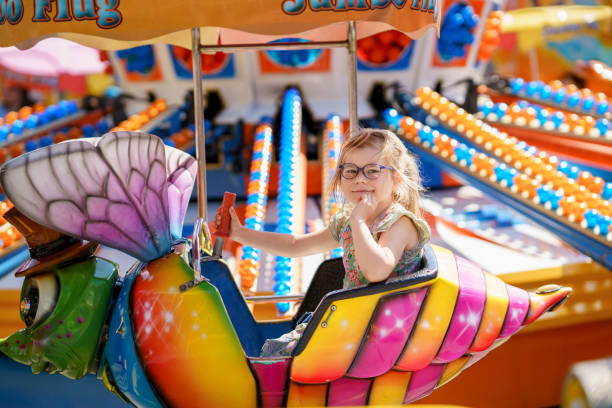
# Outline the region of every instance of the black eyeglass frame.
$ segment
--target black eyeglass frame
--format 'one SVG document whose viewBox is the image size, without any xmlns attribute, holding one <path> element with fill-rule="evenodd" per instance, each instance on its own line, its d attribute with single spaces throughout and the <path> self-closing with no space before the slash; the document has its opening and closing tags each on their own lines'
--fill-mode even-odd
<svg viewBox="0 0 612 408">
<path fill-rule="evenodd" d="M 375 180 L 380 177 L 380 173 L 375 177 L 369 177 L 365 171 L 365 168 L 369 166 L 377 166 L 382 173 L 382 169 L 393 170 L 393 167 L 386 166 L 375 163 L 369 163 L 361 167 L 360 167 L 353 163 L 345 163 L 338 166 L 340 173 L 341 177 L 350 180 L 357 178 L 361 171 L 364 177 L 370 180 Z M 353 177 L 346 177 L 344 174 L 344 169 L 347 164 L 354 166 L 358 170 Z"/>
</svg>

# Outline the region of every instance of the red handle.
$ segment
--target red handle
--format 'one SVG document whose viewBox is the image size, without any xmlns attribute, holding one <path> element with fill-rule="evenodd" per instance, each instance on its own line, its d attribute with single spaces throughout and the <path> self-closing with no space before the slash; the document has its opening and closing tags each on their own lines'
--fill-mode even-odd
<svg viewBox="0 0 612 408">
<path fill-rule="evenodd" d="M 221 218 L 219 228 L 213 234 L 219 237 L 229 238 L 231 217 L 229 212 L 230 208 L 234 206 L 236 197 L 236 194 L 229 192 L 225 192 L 222 203 L 220 212 Z"/>
</svg>

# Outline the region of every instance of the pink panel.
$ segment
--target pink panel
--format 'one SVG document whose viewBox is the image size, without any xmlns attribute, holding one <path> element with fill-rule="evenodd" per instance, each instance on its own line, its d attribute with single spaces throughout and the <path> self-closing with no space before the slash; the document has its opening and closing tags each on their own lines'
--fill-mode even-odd
<svg viewBox="0 0 612 408">
<path fill-rule="evenodd" d="M 443 343 L 437 356 L 434 360 L 434 363 L 444 363 L 452 361 L 462 356 L 466 353 L 476 334 L 481 320 L 486 298 L 486 286 L 483 272 L 478 266 L 469 261 L 456 256 L 459 282 L 459 292 L 456 305 L 451 322 Z"/>
<path fill-rule="evenodd" d="M 503 327 L 501 332 L 500 337 L 507 337 L 515 333 L 520 328 L 524 321 L 529 308 L 529 296 L 526 291 L 510 285 L 506 285 L 509 299 L 509 305 Z"/>
<path fill-rule="evenodd" d="M 381 375 L 391 369 L 399 357 L 408 339 L 426 293 L 427 288 L 423 288 L 418 291 L 396 296 L 387 300 L 378 307 L 376 316 L 368 334 L 366 341 L 349 371 L 349 376 L 361 378 L 369 378 Z"/>
<path fill-rule="evenodd" d="M 271 362 L 267 361 L 255 361 L 257 360 L 250 361 L 252 367 L 257 376 L 259 384 L 260 391 L 262 398 L 262 406 L 268 408 L 282 407 L 285 392 L 285 388 L 287 377 L 288 364 L 290 358 L 284 360 Z"/>
<path fill-rule="evenodd" d="M 430 394 L 436 386 L 443 373 L 446 366 L 443 364 L 441 365 L 431 365 L 421 370 L 415 371 L 412 375 L 404 401 L 404 404 L 410 403 L 426 396 Z"/>
<path fill-rule="evenodd" d="M 357 406 L 366 405 L 368 394 L 370 388 L 371 380 L 355 379 L 344 377 L 332 382 L 329 386 L 327 404 L 329 406 Z"/>
</svg>

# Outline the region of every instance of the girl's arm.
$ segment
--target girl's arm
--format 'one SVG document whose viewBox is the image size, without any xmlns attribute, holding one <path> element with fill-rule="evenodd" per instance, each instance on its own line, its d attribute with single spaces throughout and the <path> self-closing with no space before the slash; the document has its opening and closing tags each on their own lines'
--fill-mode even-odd
<svg viewBox="0 0 612 408">
<path fill-rule="evenodd" d="M 332 236 L 330 231 L 326 228 L 322 230 L 307 234 L 295 235 L 253 230 L 242 225 L 233 207 L 230 210 L 231 223 L 230 224 L 230 239 L 231 239 L 241 244 L 251 246 L 273 254 L 288 257 L 298 257 L 331 251 L 339 245 Z M 218 214 L 215 217 L 215 226 L 218 225 L 219 219 Z"/>
<path fill-rule="evenodd" d="M 397 221 L 388 230 L 382 233 L 378 242 L 375 241 L 365 221 L 359 218 L 351 219 L 351 227 L 353 238 L 356 259 L 361 271 L 366 279 L 371 282 L 379 282 L 387 279 L 399 261 L 403 252 L 414 247 L 418 244 L 418 232 L 412 222 L 406 217 L 402 217 Z"/>
</svg>

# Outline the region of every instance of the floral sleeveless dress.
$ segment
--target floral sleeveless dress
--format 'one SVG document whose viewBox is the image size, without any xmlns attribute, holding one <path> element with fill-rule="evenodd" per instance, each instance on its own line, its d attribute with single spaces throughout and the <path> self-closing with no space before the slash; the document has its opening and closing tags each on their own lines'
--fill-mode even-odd
<svg viewBox="0 0 612 408">
<path fill-rule="evenodd" d="M 391 273 L 390 277 L 407 275 L 416 271 L 421 260 L 424 245 L 430 240 L 430 230 L 426 221 L 405 209 L 402 205 L 395 203 L 375 219 L 370 228 L 370 231 L 377 242 L 382 232 L 387 230 L 398 220 L 404 216 L 408 217 L 413 223 L 418 232 L 419 240 L 414 248 L 404 251 L 398 263 Z M 344 250 L 343 259 L 345 274 L 343 288 L 349 288 L 364 285 L 369 283 L 360 270 L 355 255 L 352 234 L 349 219 L 352 210 L 351 206 L 345 206 L 344 210 L 335 214 L 330 221 L 328 228 L 335 240 L 339 242 Z M 307 325 L 307 322 L 300 324 L 292 331 L 276 339 L 267 339 L 261 351 L 261 357 L 286 356 L 291 355 Z"/>
<path fill-rule="evenodd" d="M 414 248 L 404 251 L 398 263 L 389 277 L 403 276 L 415 272 L 420 262 L 424 246 L 430 239 L 430 230 L 428 225 L 425 221 L 406 209 L 400 204 L 394 203 L 387 210 L 377 217 L 370 227 L 370 231 L 377 242 L 382 233 L 387 230 L 398 220 L 404 216 L 409 218 L 417 230 L 419 241 Z M 360 270 L 356 260 L 352 235 L 349 219 L 352 208 L 348 207 L 344 211 L 336 213 L 332 218 L 328 227 L 332 235 L 342 246 L 344 251 L 343 260 L 345 269 L 344 288 L 364 285 L 369 283 Z"/>
</svg>

